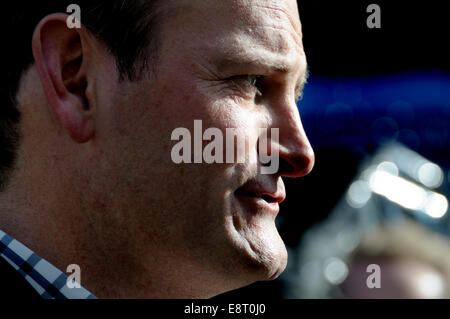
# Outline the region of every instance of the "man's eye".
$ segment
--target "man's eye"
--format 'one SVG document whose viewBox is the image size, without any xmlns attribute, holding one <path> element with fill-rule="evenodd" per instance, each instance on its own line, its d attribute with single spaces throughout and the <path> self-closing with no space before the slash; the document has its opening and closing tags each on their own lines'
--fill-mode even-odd
<svg viewBox="0 0 450 319">
<path fill-rule="evenodd" d="M 234 76 L 229 79 L 235 84 L 239 86 L 245 92 L 251 92 L 255 97 L 260 96 L 262 96 L 262 82 L 264 78 L 263 76 L 257 75 L 241 75 L 237 76 Z"/>
</svg>

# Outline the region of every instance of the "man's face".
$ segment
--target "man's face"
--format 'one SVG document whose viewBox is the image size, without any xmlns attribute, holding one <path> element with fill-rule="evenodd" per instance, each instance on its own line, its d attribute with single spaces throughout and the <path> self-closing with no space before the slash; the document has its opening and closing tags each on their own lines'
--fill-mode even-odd
<svg viewBox="0 0 450 319">
<path fill-rule="evenodd" d="M 100 186 L 95 205 L 110 205 L 114 211 L 114 232 L 111 236 L 126 242 L 125 249 L 145 271 L 146 263 L 158 261 L 167 269 L 167 273 L 179 272 L 205 284 L 204 294 L 234 289 L 258 280 L 273 279 L 284 270 L 287 260 L 286 250 L 275 226 L 279 203 L 284 199 L 285 191 L 281 175 L 296 177 L 307 174 L 313 166 L 314 158 L 301 124 L 296 104 L 296 93 L 301 87 L 306 71 L 306 60 L 302 44 L 301 29 L 296 0 L 243 0 L 205 1 L 172 1 L 168 6 L 169 15 L 163 24 L 157 73 L 140 81 L 111 84 L 110 94 L 99 98 L 111 106 L 104 117 L 107 134 L 96 138 L 104 144 L 98 163 Z M 178 128 L 188 128 L 194 140 L 194 120 L 201 120 L 203 129 L 218 128 L 225 134 L 225 128 L 234 128 L 239 136 L 246 136 L 248 150 L 245 163 L 201 164 L 175 164 L 171 157 L 172 148 L 178 142 L 171 140 L 172 132 Z M 279 128 L 279 141 L 272 140 L 268 148 L 280 152 L 280 173 L 271 175 L 261 175 L 257 159 L 261 128 Z"/>
</svg>

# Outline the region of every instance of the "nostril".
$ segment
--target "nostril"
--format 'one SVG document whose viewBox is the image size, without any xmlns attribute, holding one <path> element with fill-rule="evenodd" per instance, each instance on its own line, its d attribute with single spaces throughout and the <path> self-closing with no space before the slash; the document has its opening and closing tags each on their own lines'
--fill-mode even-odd
<svg viewBox="0 0 450 319">
<path fill-rule="evenodd" d="M 280 157 L 279 170 L 279 174 L 282 175 L 286 174 L 290 174 L 294 173 L 295 169 L 296 168 L 287 161 L 281 158 Z"/>
<path fill-rule="evenodd" d="M 311 150 L 305 151 L 300 154 L 297 154 L 297 156 L 287 156 L 287 155 L 280 159 L 280 165 L 278 174 L 281 176 L 290 177 L 301 177 L 309 174 L 313 168 L 315 162 L 315 158 L 314 153 L 311 148 Z"/>
</svg>

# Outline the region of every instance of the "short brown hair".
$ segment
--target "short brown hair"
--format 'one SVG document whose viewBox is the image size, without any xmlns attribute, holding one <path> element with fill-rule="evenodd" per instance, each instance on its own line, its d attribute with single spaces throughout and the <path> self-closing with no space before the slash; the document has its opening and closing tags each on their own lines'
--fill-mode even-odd
<svg viewBox="0 0 450 319">
<path fill-rule="evenodd" d="M 66 13 L 67 8 L 74 0 L 54 0 L 28 1 L 15 0 L 12 4 L 3 5 L 5 14 L 0 23 L 4 46 L 0 55 L 0 69 L 6 73 L 1 77 L 0 90 L 0 192 L 5 189 L 14 166 L 20 138 L 19 124 L 20 120 L 20 113 L 17 108 L 16 96 L 22 74 L 34 61 L 31 48 L 31 38 L 36 26 L 42 18 L 51 13 L 60 12 Z M 161 12 L 157 6 L 158 0 L 76 0 L 81 9 L 81 18 L 83 25 L 101 41 L 115 58 L 121 81 L 122 79 L 134 80 L 138 78 L 144 69 L 150 68 L 154 70 L 157 58 L 158 34 L 155 30 L 162 19 L 160 16 Z"/>
</svg>

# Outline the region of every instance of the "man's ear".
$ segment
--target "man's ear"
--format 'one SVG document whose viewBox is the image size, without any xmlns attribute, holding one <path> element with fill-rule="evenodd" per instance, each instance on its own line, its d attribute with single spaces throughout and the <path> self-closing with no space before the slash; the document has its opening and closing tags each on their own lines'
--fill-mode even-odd
<svg viewBox="0 0 450 319">
<path fill-rule="evenodd" d="M 88 87 L 87 64 L 90 37 L 84 27 L 69 29 L 66 22 L 68 15 L 56 13 L 47 16 L 41 20 L 35 29 L 32 40 L 32 49 L 34 58 L 46 96 L 51 107 L 57 118 L 73 140 L 78 143 L 88 142 L 94 135 L 95 130 L 92 107 L 86 93 Z"/>
</svg>

